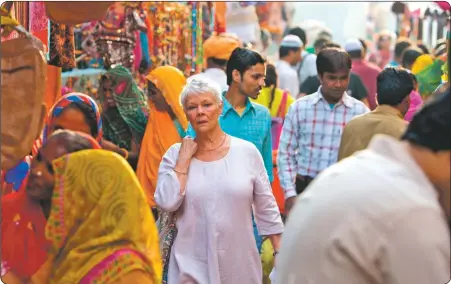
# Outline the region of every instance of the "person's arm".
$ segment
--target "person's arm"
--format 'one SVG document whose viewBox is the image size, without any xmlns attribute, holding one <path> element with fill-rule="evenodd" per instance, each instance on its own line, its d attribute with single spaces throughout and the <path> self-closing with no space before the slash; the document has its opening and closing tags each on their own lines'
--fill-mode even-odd
<svg viewBox="0 0 451 284">
<path fill-rule="evenodd" d="M 295 179 L 297 172 L 297 153 L 299 142 L 299 129 L 300 125 L 298 120 L 297 109 L 297 102 L 291 106 L 287 115 L 285 118 L 279 143 L 278 155 L 277 159 L 278 175 L 281 187 L 283 189 L 285 197 L 285 207 L 286 215 L 288 215 L 294 203 L 296 195 L 295 183 Z"/>
<path fill-rule="evenodd" d="M 354 88 L 352 90 L 351 96 L 358 100 L 362 101 L 364 104 L 368 106 L 368 101 L 367 99 L 368 95 L 368 91 L 360 77 L 356 74 L 353 73 L 351 79 L 352 77 Z"/>
<path fill-rule="evenodd" d="M 102 139 L 100 143 L 100 144 L 103 149 L 111 151 L 116 153 L 120 155 L 125 158 L 133 169 L 136 169 L 139 157 L 139 153 L 134 152 L 123 149 L 108 140 Z"/>
<path fill-rule="evenodd" d="M 255 151 L 252 166 L 252 170 L 255 174 L 253 182 L 254 191 L 253 196 L 254 214 L 259 234 L 260 235 L 269 237 L 273 245 L 274 250 L 278 251 L 280 244 L 280 237 L 284 229 L 280 213 L 274 196 L 272 192 L 271 185 L 268 179 L 267 171 L 264 166 L 263 160 L 259 152 L 255 148 Z"/>
<path fill-rule="evenodd" d="M 286 85 L 287 83 L 287 88 L 290 93 L 293 96 L 291 97 L 297 98 L 300 92 L 300 88 L 299 79 L 297 75 L 298 74 L 293 73 L 293 76 L 289 76 Z"/>
<path fill-rule="evenodd" d="M 197 149 L 197 145 L 191 138 L 184 138 L 181 146 L 177 144 L 172 146 L 163 157 L 159 167 L 158 178 L 155 194 L 155 201 L 159 207 L 168 212 L 174 212 L 180 207 L 185 195 L 185 189 L 192 157 Z"/>
<path fill-rule="evenodd" d="M 389 283 L 447 283 L 450 278 L 450 238 L 447 223 L 442 215 L 432 209 L 427 208 L 423 209 L 415 209 L 411 212 L 408 212 L 404 218 L 400 218 L 397 222 L 392 224 L 391 231 L 387 236 L 385 254 L 386 259 L 382 259 L 382 263 L 386 264 L 386 271 L 389 271 L 389 277 L 393 280 Z"/>
<path fill-rule="evenodd" d="M 270 183 L 271 181 L 272 183 L 274 179 L 273 174 L 273 169 L 272 148 L 272 144 L 271 123 L 271 118 L 268 112 L 268 125 L 266 133 L 263 144 L 262 154 L 264 162 L 264 165 L 267 172 Z"/>
<path fill-rule="evenodd" d="M 1 279 L 3 283 L 12 284 L 23 284 L 23 281 L 12 271 L 7 262 L 2 260 L 1 263 Z"/>
</svg>

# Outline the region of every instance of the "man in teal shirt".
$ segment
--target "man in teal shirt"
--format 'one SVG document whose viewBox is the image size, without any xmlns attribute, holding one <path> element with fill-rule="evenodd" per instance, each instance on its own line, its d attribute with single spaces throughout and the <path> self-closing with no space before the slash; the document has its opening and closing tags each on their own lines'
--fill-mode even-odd
<svg viewBox="0 0 451 284">
<path fill-rule="evenodd" d="M 270 182 L 273 182 L 273 174 L 271 128 L 271 117 L 268 109 L 261 105 L 251 102 L 249 98 L 256 99 L 265 83 L 264 82 L 266 71 L 265 59 L 257 52 L 247 49 L 238 47 L 232 53 L 228 61 L 226 70 L 227 76 L 228 91 L 223 93 L 223 112 L 220 118 L 220 124 L 223 131 L 230 135 L 253 143 L 261 153 Z M 261 250 L 262 240 L 256 231 L 255 221 L 254 224 L 254 231 L 259 251 Z M 190 124 L 186 134 L 191 137 L 195 137 L 195 133 Z"/>
</svg>

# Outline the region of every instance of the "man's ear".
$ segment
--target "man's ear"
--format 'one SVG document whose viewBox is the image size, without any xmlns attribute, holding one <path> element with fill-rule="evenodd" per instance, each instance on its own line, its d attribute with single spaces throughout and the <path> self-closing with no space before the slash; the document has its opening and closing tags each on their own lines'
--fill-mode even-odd
<svg viewBox="0 0 451 284">
<path fill-rule="evenodd" d="M 232 71 L 232 78 L 234 82 L 241 82 L 242 80 L 241 75 L 239 71 L 235 69 L 235 70 Z"/>
<path fill-rule="evenodd" d="M 47 115 L 47 108 L 45 104 L 43 103 L 41 106 L 41 112 L 38 130 L 36 134 L 36 139 L 38 139 L 41 134 L 42 131 L 45 123 L 45 119 Z"/>
<path fill-rule="evenodd" d="M 322 75 L 318 73 L 317 75 L 318 81 L 319 79 L 321 86 L 322 84 Z"/>
</svg>

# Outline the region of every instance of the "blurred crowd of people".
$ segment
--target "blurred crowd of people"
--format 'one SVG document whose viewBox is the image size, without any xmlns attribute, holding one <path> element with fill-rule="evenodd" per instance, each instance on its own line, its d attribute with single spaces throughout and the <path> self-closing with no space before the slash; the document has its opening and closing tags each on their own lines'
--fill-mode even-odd
<svg viewBox="0 0 451 284">
<path fill-rule="evenodd" d="M 444 283 L 450 279 L 450 246 L 449 242 L 451 121 L 447 61 L 449 38 L 438 43 L 432 50 L 402 38 L 397 39 L 392 51 L 390 35 L 380 34 L 377 51 L 369 54 L 365 40 L 349 39 L 343 46 L 321 36 L 314 41 L 315 54 L 305 51 L 308 40 L 302 28 L 292 28 L 284 37 L 279 48 L 279 60 L 270 63 L 258 51 L 244 47 L 238 37 L 230 34 L 213 35 L 204 43 L 205 71 L 187 78 L 174 66 L 157 67 L 144 76 L 145 89 L 140 88 L 131 72 L 121 65 L 108 69 L 99 82 L 97 101 L 87 95 L 73 92 L 60 97 L 47 114 L 42 133 L 33 146 L 33 151 L 13 168 L 2 172 L 2 237 L 1 276 L 5 283 L 271 283 Z"/>
</svg>

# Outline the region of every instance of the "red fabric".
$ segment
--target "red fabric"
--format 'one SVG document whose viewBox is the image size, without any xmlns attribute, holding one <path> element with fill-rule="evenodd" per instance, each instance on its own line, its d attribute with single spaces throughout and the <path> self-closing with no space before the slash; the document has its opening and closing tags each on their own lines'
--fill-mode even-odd
<svg viewBox="0 0 451 284">
<path fill-rule="evenodd" d="M 31 201 L 26 195 L 26 191 L 23 190 L 9 195 L 2 198 L 2 222 L 1 226 L 2 248 L 2 262 L 5 262 L 18 277 L 25 280 L 31 277 L 43 265 L 46 260 L 47 256 L 46 252 L 49 244 L 45 238 L 45 231 L 46 219 L 39 204 Z"/>
<path fill-rule="evenodd" d="M 279 182 L 277 167 L 275 166 L 273 169 L 273 175 L 274 179 L 272 183 L 272 188 L 273 194 L 276 200 L 276 202 L 279 208 L 280 213 L 284 214 L 284 203 L 285 201 L 284 194 L 283 190 L 280 185 L 280 180 Z M 277 165 L 277 156 L 278 152 L 277 150 L 273 150 L 272 155 L 273 153 L 273 165 Z"/>
<path fill-rule="evenodd" d="M 226 13 L 227 9 L 226 4 L 225 2 L 214 2 L 215 6 L 215 10 L 214 21 L 215 19 L 214 31 L 218 34 L 225 33 L 226 31 Z"/>
<path fill-rule="evenodd" d="M 364 60 L 352 60 L 352 71 L 360 77 L 363 83 L 368 90 L 368 101 L 370 110 L 374 110 L 377 105 L 376 95 L 377 91 L 377 78 L 378 74 L 383 70 L 376 65 Z"/>
<path fill-rule="evenodd" d="M 448 2 L 444 1 L 435 1 L 433 2 L 437 3 L 440 8 L 444 10 L 449 11 L 450 9 L 450 4 Z"/>
</svg>

